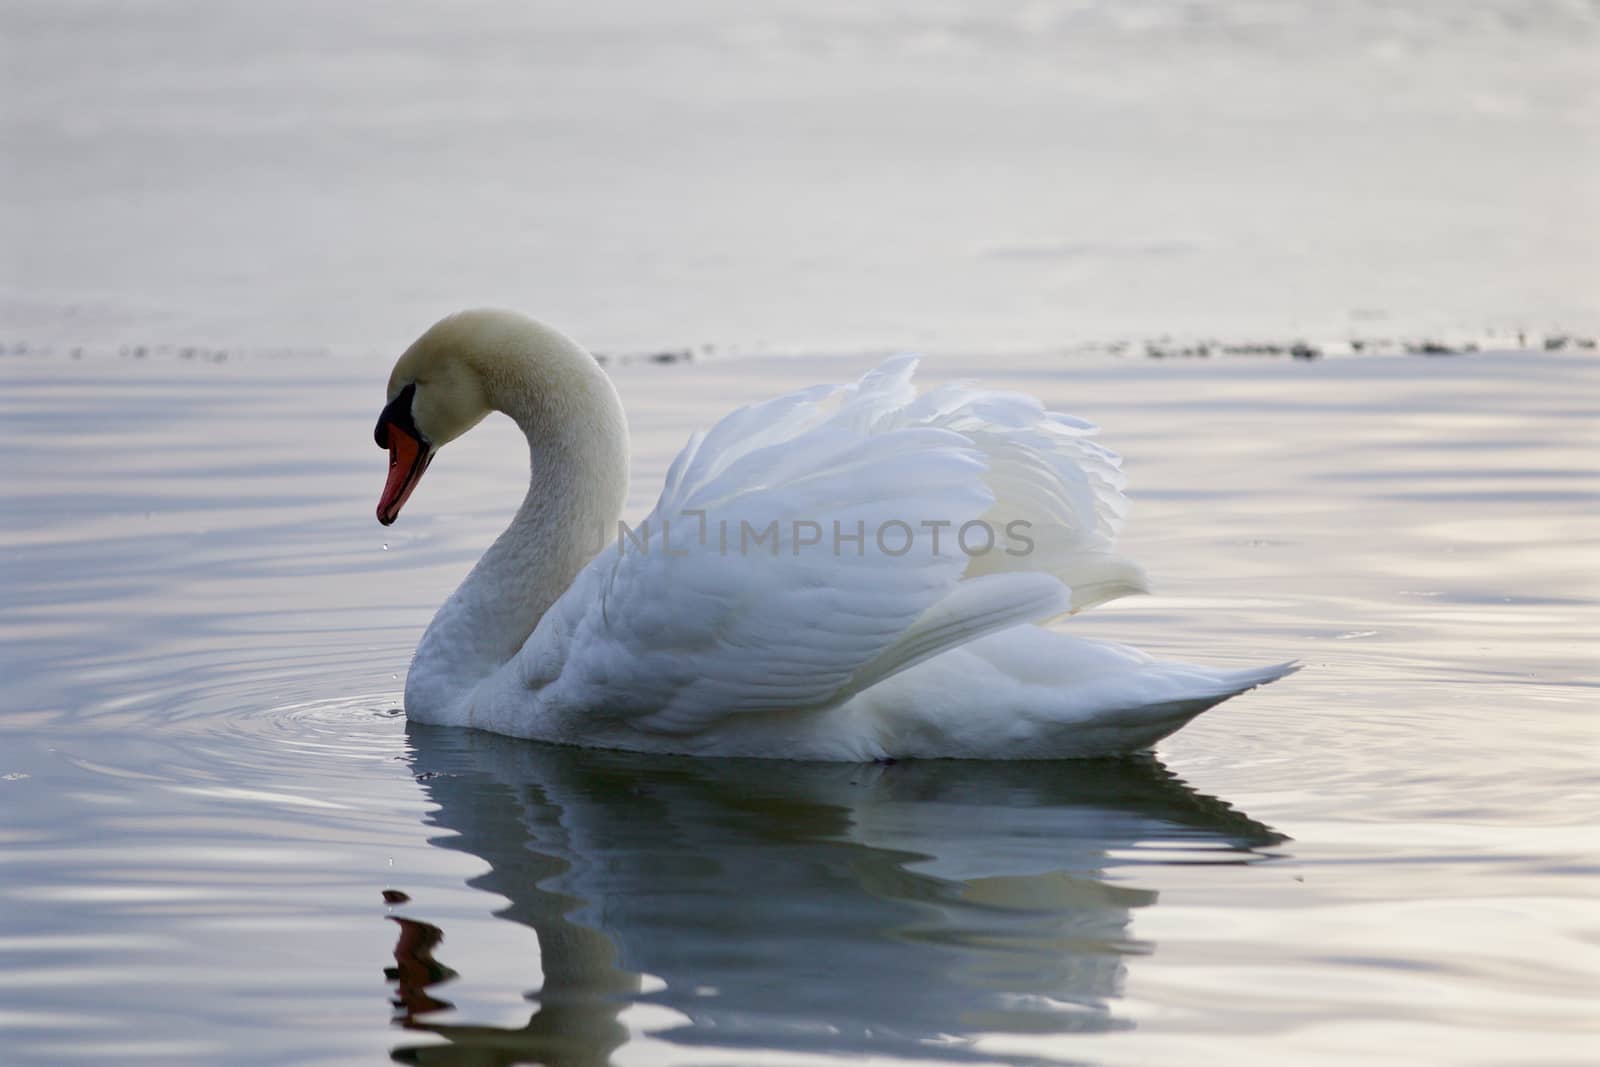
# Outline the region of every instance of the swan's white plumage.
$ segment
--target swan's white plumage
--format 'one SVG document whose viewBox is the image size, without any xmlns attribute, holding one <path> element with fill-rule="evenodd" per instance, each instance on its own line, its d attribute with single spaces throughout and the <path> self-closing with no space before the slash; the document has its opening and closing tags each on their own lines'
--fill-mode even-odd
<svg viewBox="0 0 1600 1067">
<path fill-rule="evenodd" d="M 408 681 L 407 711 L 415 718 L 563 742 L 702 754 L 831 759 L 937 756 L 1016 758 L 1107 755 L 1147 746 L 1222 699 L 1285 674 L 1289 666 L 1229 672 L 1155 661 L 1134 650 L 1070 638 L 1038 624 L 1143 587 L 1142 573 L 1114 551 L 1125 508 L 1119 457 L 1090 439 L 1094 428 L 1019 394 L 982 391 L 957 382 L 919 395 L 911 382 L 915 358 L 889 360 L 853 385 L 815 387 L 740 409 L 689 441 L 670 467 L 658 504 L 627 539 L 614 540 L 576 573 L 510 660 L 464 678 L 458 661 L 473 648 L 474 610 L 493 587 L 518 581 L 483 562 L 429 627 Z M 490 553 L 518 556 L 506 539 L 559 536 L 549 523 L 538 530 L 537 481 L 517 521 Z M 997 537 L 995 550 L 970 556 L 955 543 L 958 529 L 979 521 Z M 1033 550 L 1006 552 L 1012 523 L 1019 523 Z M 894 554 L 904 540 L 898 527 L 884 544 L 874 534 L 898 523 L 912 533 L 911 550 Z M 540 430 L 524 415 L 538 479 Z M 943 551 L 932 551 L 930 524 L 939 524 Z"/>
<path fill-rule="evenodd" d="M 632 540 L 613 545 L 581 574 L 532 639 L 565 642 L 564 667 L 550 695 L 566 704 L 598 708 L 646 733 L 701 733 L 733 715 L 825 709 L 899 670 L 989 632 L 1057 614 L 1068 607 L 1069 593 L 1056 578 L 1038 572 L 962 580 L 969 560 L 952 544 L 957 528 L 984 515 L 995 504 L 983 451 L 965 434 L 901 416 L 914 395 L 908 383 L 914 361 L 901 359 L 879 368 L 855 387 L 806 391 L 735 412 L 686 447 L 670 469 L 662 498 L 640 527 L 659 539 L 642 549 Z M 910 530 L 913 548 L 898 557 L 879 550 L 877 532 L 886 529 L 890 539 Z M 923 522 L 946 523 L 943 550 L 935 554 Z M 659 540 L 662 531 L 678 530 L 682 556 L 670 556 Z M 817 545 L 796 545 L 795 523 L 816 523 L 801 534 L 822 539 Z M 833 522 L 842 536 L 835 552 Z M 772 531 L 759 545 L 753 534 Z"/>
</svg>

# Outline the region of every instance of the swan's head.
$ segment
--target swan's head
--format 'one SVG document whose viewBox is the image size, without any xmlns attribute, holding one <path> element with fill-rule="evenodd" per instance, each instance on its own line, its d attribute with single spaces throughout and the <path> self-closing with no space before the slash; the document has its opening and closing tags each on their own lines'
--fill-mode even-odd
<svg viewBox="0 0 1600 1067">
<path fill-rule="evenodd" d="M 376 443 L 390 452 L 389 474 L 376 512 L 384 526 L 393 523 L 439 449 L 468 431 L 494 409 L 510 413 L 531 437 L 562 432 L 562 426 L 608 427 L 622 418 L 614 391 L 593 358 L 558 331 L 512 311 L 485 309 L 460 312 L 433 325 L 400 356 L 389 377 L 386 403 L 375 428 Z M 625 444 L 626 429 L 614 431 Z"/>
<path fill-rule="evenodd" d="M 377 444 L 390 452 L 389 474 L 376 512 L 379 522 L 392 525 L 439 448 L 470 430 L 491 410 L 476 352 L 490 323 L 482 321 L 487 313 L 468 312 L 442 320 L 427 331 L 402 354 L 391 372 L 387 389 L 387 404 L 380 415 L 374 433 Z"/>
</svg>

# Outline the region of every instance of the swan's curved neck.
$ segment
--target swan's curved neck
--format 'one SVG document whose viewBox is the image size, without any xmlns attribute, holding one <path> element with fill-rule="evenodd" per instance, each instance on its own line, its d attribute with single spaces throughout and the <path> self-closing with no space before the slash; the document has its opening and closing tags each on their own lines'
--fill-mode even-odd
<svg viewBox="0 0 1600 1067">
<path fill-rule="evenodd" d="M 461 699 L 472 686 L 515 656 L 543 616 L 615 529 L 627 492 L 628 437 L 621 404 L 608 378 L 588 354 L 554 332 L 529 350 L 501 351 L 480 373 L 488 406 L 510 416 L 524 433 L 530 452 L 530 481 L 526 495 L 511 522 L 436 615 L 420 643 L 407 685 L 407 705 Z"/>
</svg>

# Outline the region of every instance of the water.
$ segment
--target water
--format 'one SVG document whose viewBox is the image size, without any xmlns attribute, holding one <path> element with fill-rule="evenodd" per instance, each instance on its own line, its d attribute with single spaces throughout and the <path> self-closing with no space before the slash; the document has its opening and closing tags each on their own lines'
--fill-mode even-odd
<svg viewBox="0 0 1600 1067">
<path fill-rule="evenodd" d="M 993 352 L 1169 334 L 1230 339 L 1463 338 L 1600 330 L 1594 294 L 1600 275 L 1600 11 L 1591 0 L 1276 0 L 1133 0 L 995 4 L 981 0 L 823 0 L 561 3 L 532 0 L 327 5 L 313 1 L 159 0 L 132 5 L 11 0 L 0 15 L 6 49 L 0 123 L 0 344 L 279 346 L 394 351 L 443 313 L 487 303 L 536 311 L 605 350 L 677 347 L 851 351 L 880 347 Z"/>
<path fill-rule="evenodd" d="M 931 361 L 926 377 L 981 375 L 1097 420 L 1127 457 L 1135 502 L 1127 543 L 1160 591 L 1073 619 L 1072 628 L 1180 658 L 1235 664 L 1304 658 L 1305 672 L 1208 713 L 1145 759 L 1099 764 L 805 766 L 644 758 L 407 727 L 395 708 L 410 650 L 431 612 L 511 512 L 525 472 L 515 429 L 494 419 L 444 452 L 400 523 L 385 531 L 371 517 L 386 461 L 369 440 L 389 359 L 8 357 L 0 366 L 0 529 L 6 609 L 0 616 L 0 1058 L 14 1064 L 677 1063 L 1098 1063 L 1585 1063 L 1594 1060 L 1595 697 L 1598 691 L 1600 362 L 1581 354 L 1299 362 Z M 635 517 L 689 429 L 737 402 L 860 371 L 860 358 L 616 367 L 635 436 Z"/>
</svg>

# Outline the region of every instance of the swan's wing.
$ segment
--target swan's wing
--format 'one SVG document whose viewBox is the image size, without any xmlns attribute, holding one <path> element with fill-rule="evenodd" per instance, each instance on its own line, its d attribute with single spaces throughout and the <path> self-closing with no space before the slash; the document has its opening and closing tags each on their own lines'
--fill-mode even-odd
<svg viewBox="0 0 1600 1067">
<path fill-rule="evenodd" d="M 726 715 L 807 710 L 831 706 L 915 663 L 994 631 L 1066 612 L 1075 600 L 1064 579 L 1074 565 L 1090 579 L 1103 572 L 1076 559 L 1085 552 L 1109 554 L 1123 506 L 1115 457 L 1085 440 L 1089 427 L 1050 413 L 1029 398 L 950 387 L 918 397 L 910 383 L 914 359 L 892 359 L 853 386 L 816 387 L 737 411 L 689 442 L 670 468 L 660 501 L 645 521 L 594 559 L 543 620 L 517 662 L 524 682 L 555 703 L 596 709 L 651 731 L 689 734 Z M 979 557 L 964 552 L 957 534 L 967 526 L 974 551 L 993 538 L 996 546 Z"/>
<path fill-rule="evenodd" d="M 993 552 L 973 557 L 968 576 L 1034 570 L 1053 574 L 1071 588 L 1073 612 L 1122 596 L 1147 591 L 1142 569 L 1117 555 L 1116 544 L 1127 510 L 1120 456 L 1091 439 L 1097 432 L 1095 425 L 1073 416 L 1046 410 L 1038 400 L 1025 394 L 976 391 L 962 383 L 952 383 L 929 392 L 890 418 L 895 423 L 936 426 L 960 432 L 983 453 L 987 467 L 985 480 L 996 500 L 983 518 L 993 529 L 1021 529 L 1031 544 L 1027 553 Z"/>
</svg>

